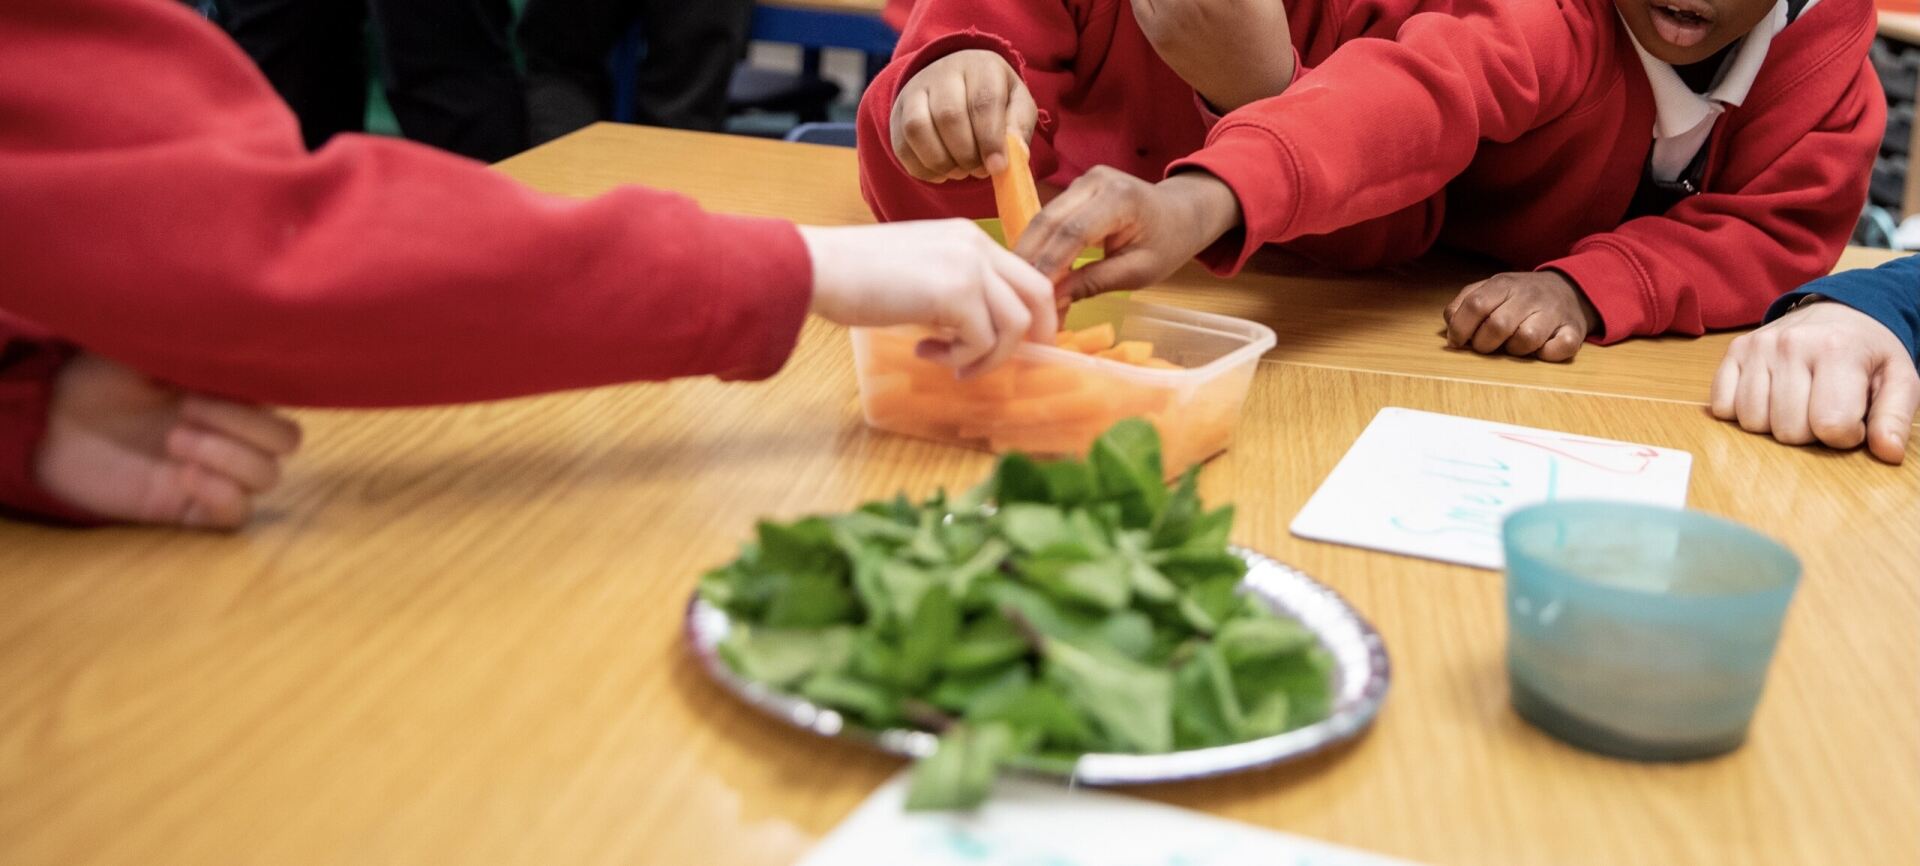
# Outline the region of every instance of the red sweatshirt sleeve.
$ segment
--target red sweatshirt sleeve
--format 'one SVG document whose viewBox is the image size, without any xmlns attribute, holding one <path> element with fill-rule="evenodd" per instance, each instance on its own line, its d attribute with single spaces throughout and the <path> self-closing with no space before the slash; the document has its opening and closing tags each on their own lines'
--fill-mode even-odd
<svg viewBox="0 0 1920 866">
<path fill-rule="evenodd" d="M 98 520 L 53 498 L 40 486 L 33 463 L 46 427 L 55 376 L 63 364 L 73 355 L 72 347 L 0 314 L 0 516 L 23 516 L 74 524 L 94 524 Z"/>
<path fill-rule="evenodd" d="M 858 110 L 857 130 L 862 194 L 878 219 L 885 221 L 962 216 L 981 218 L 995 215 L 991 184 L 985 179 L 972 179 L 935 184 L 908 176 L 893 151 L 890 128 L 892 106 L 907 82 L 928 65 L 955 52 L 971 49 L 989 50 L 1001 56 L 1023 79 L 1040 111 L 1040 126 L 1031 143 L 1034 174 L 1043 178 L 1053 175 L 1060 164 L 1052 143 L 1052 119 L 1058 116 L 1063 95 L 1074 85 L 1072 69 L 1078 52 L 1078 27 L 1066 0 L 1027 0 L 981 3 L 970 0 L 917 0 L 893 62 L 869 85 Z"/>
<path fill-rule="evenodd" d="M 372 406 L 470 401 L 634 380 L 705 374 L 742 378 L 771 375 L 790 352 L 809 303 L 811 264 L 790 224 L 709 215 L 679 196 L 630 187 L 584 203 L 537 194 L 478 164 L 404 142 L 350 135 L 312 156 L 302 148 L 294 119 L 237 48 L 181 4 L 146 0 L 15 0 L 0 7 L 0 305 L 82 346 L 184 387 L 273 404 Z"/>
<path fill-rule="evenodd" d="M 1882 137 L 1886 102 L 1871 64 L 1863 63 L 1840 99 L 1809 131 L 1804 111 L 1790 111 L 1783 105 L 1757 106 L 1719 151 L 1727 164 L 1716 173 L 1712 190 L 1686 198 L 1663 215 L 1640 218 L 1577 242 L 1568 256 L 1542 266 L 1569 276 L 1591 300 L 1603 318 L 1602 344 L 1634 336 L 1674 332 L 1698 335 L 1709 329 L 1747 326 L 1761 321 L 1769 305 L 1783 292 L 1827 274 L 1842 252 L 1867 196 L 1868 172 Z"/>
<path fill-rule="evenodd" d="M 1415 0 L 1368 0 L 1347 5 L 1345 30 L 1385 32 L 1379 22 L 1403 19 L 1391 38 L 1357 38 L 1342 44 L 1315 67 L 1303 71 L 1284 94 L 1233 111 L 1214 127 L 1203 150 L 1169 167 L 1169 173 L 1199 168 L 1218 176 L 1234 190 L 1242 205 L 1245 227 L 1237 254 L 1212 262 L 1224 273 L 1236 272 L 1261 244 L 1291 241 L 1394 215 L 1387 223 L 1432 230 L 1428 202 L 1469 165 L 1482 140 L 1510 141 L 1572 104 L 1592 67 L 1591 34 L 1576 29 L 1591 23 L 1553 3 L 1515 3 L 1504 0 L 1456 0 L 1444 10 L 1405 15 Z"/>
</svg>

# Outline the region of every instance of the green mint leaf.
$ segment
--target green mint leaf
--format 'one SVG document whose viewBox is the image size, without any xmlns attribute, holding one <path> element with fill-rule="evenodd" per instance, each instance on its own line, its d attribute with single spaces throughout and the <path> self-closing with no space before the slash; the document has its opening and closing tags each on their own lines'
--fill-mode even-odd
<svg viewBox="0 0 1920 866">
<path fill-rule="evenodd" d="M 1004 693 L 1012 695 L 1024 690 L 1032 681 L 1032 676 L 1025 662 L 1009 662 L 995 667 L 950 674 L 942 678 L 929 693 L 929 699 L 934 705 L 953 713 L 960 714 L 979 701 L 990 700 L 989 695 Z"/>
<path fill-rule="evenodd" d="M 1172 749 L 1172 675 L 1164 669 L 1149 668 L 1136 663 L 1094 654 L 1060 640 L 1048 640 L 1043 649 L 1047 678 L 1092 719 L 1119 750 L 1140 753 L 1161 753 Z"/>
<path fill-rule="evenodd" d="M 1287 729 L 1302 727 L 1325 718 L 1331 710 L 1333 661 L 1325 651 L 1316 645 L 1306 650 L 1271 659 L 1233 667 L 1236 691 L 1255 707 L 1273 693 L 1284 693 L 1289 703 Z"/>
<path fill-rule="evenodd" d="M 1222 624 L 1214 641 L 1228 662 L 1236 666 L 1265 661 L 1304 650 L 1317 644 L 1312 633 L 1295 621 L 1268 614 L 1238 617 Z"/>
<path fill-rule="evenodd" d="M 996 667 L 1025 656 L 1033 649 L 1026 636 L 1013 623 L 997 612 L 991 612 L 967 626 L 947 649 L 941 660 L 941 668 L 950 672 L 967 672 Z"/>
<path fill-rule="evenodd" d="M 1123 610 L 1107 616 L 1101 623 L 1098 630 L 1098 636 L 1105 645 L 1120 655 L 1135 661 L 1145 663 L 1150 661 L 1155 653 L 1156 637 L 1152 620 L 1145 614 L 1136 610 Z"/>
<path fill-rule="evenodd" d="M 1097 747 L 1098 739 L 1088 718 L 1052 684 L 1026 682 L 1017 688 L 1005 687 L 980 692 L 964 711 L 969 722 L 978 723 L 993 721 L 1003 722 L 1018 732 L 1033 737 L 1047 748 L 1086 751 Z"/>
<path fill-rule="evenodd" d="M 804 574 L 789 577 L 767 606 L 763 622 L 770 626 L 784 628 L 813 628 L 851 622 L 859 613 L 859 605 L 843 578 L 820 574 Z"/>
<path fill-rule="evenodd" d="M 1184 472 L 1177 486 L 1152 521 L 1150 548 L 1170 548 L 1183 546 L 1191 537 L 1201 512 L 1197 491 L 1198 466 Z"/>
<path fill-rule="evenodd" d="M 1049 504 L 1054 501 L 1050 493 L 1046 477 L 1039 464 L 1027 455 L 1019 453 L 1012 453 L 1001 456 L 993 480 L 993 498 L 1002 507 L 1016 503 L 1032 503 Z"/>
<path fill-rule="evenodd" d="M 981 580 L 998 574 L 1002 565 L 1012 553 L 1012 547 L 1001 539 L 993 538 L 982 543 L 969 559 L 956 566 L 948 573 L 946 582 L 950 592 L 966 606 L 971 606 L 978 594 L 975 587 Z"/>
<path fill-rule="evenodd" d="M 850 659 L 855 633 L 850 627 L 834 627 L 823 629 L 782 629 L 751 626 L 736 622 L 718 648 L 721 657 L 738 673 L 745 678 L 777 687 L 786 687 L 814 674 L 843 670 Z"/>
<path fill-rule="evenodd" d="M 957 725 L 942 736 L 936 752 L 919 762 L 910 780 L 905 807 L 910 811 L 949 810 L 971 809 L 983 802 L 990 791 L 1000 765 L 1011 755 L 1014 742 L 1013 732 L 1004 724 L 988 723 L 979 726 Z"/>
<path fill-rule="evenodd" d="M 1099 496 L 1099 485 L 1092 466 L 1080 461 L 1064 460 L 1039 464 L 1039 470 L 1045 485 L 1047 501 L 1064 506 L 1078 505 L 1092 501 Z"/>
<path fill-rule="evenodd" d="M 811 702 L 850 714 L 857 722 L 873 728 L 882 728 L 896 725 L 901 721 L 900 700 L 897 695 L 877 685 L 841 673 L 821 673 L 808 678 L 800 687 L 799 694 Z"/>
<path fill-rule="evenodd" d="M 1240 578 L 1223 575 L 1206 579 L 1188 588 L 1182 595 L 1179 602 L 1179 612 L 1196 631 L 1212 635 L 1239 606 L 1238 587 Z"/>
<path fill-rule="evenodd" d="M 938 664 L 958 633 L 960 622 L 959 609 L 945 586 L 935 585 L 922 594 L 914 615 L 910 620 L 902 641 L 899 666 L 899 683 L 910 690 L 921 688 L 930 679 Z"/>
<path fill-rule="evenodd" d="M 1228 667 L 1214 646 L 1202 644 L 1175 672 L 1174 726 L 1178 744 L 1183 748 L 1203 748 L 1237 742 L 1245 721 Z"/>
<path fill-rule="evenodd" d="M 923 595 L 933 587 L 941 582 L 932 572 L 898 559 L 890 559 L 881 563 L 877 570 L 876 583 L 886 602 L 886 609 L 893 622 L 903 624 L 910 622 L 917 610 Z"/>
<path fill-rule="evenodd" d="M 1286 691 L 1270 691 L 1260 696 L 1248 711 L 1243 725 L 1240 730 L 1238 739 L 1249 740 L 1277 735 L 1290 729 L 1290 700 Z"/>
<path fill-rule="evenodd" d="M 1128 419 L 1120 422 L 1099 437 L 1091 448 L 1089 459 L 1103 495 L 1116 501 L 1122 507 L 1122 525 L 1132 528 L 1148 527 L 1159 512 L 1167 495 L 1163 477 L 1159 437 L 1152 424 L 1140 419 Z"/>
<path fill-rule="evenodd" d="M 1115 555 L 1092 561 L 1044 556 L 1015 559 L 1016 571 L 1056 599 L 1090 606 L 1103 611 L 1114 611 L 1126 606 L 1131 596 L 1131 585 L 1127 561 Z"/>
<path fill-rule="evenodd" d="M 1055 506 L 1026 503 L 1017 503 L 1002 506 L 995 519 L 1004 537 L 1018 550 L 1028 553 L 1036 553 L 1084 549 L 1084 544 L 1069 524 L 1065 513 Z"/>
<path fill-rule="evenodd" d="M 808 574 L 845 575 L 848 561 L 834 538 L 832 523 L 822 518 L 810 517 L 788 524 L 765 521 L 758 523 L 759 555 L 756 565 L 759 571 L 795 575 Z"/>
</svg>

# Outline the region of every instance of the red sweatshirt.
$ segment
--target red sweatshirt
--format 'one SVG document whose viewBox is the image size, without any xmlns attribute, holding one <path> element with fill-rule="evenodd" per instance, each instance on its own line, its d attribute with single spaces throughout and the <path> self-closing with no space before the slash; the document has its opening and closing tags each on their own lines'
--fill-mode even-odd
<svg viewBox="0 0 1920 866">
<path fill-rule="evenodd" d="M 810 300 L 811 263 L 796 230 L 786 223 L 709 215 L 678 195 L 628 188 L 583 203 L 537 194 L 476 163 L 405 142 L 347 135 L 312 156 L 303 149 L 295 119 L 242 53 L 211 25 L 171 0 L 6 0 L 0 8 L 0 310 L 0 376 L 0 504 L 48 512 L 29 465 L 45 420 L 47 381 L 71 343 L 183 387 L 264 403 L 356 407 L 472 401 L 628 381 L 706 374 L 745 379 L 773 374 L 791 351 Z"/>
<path fill-rule="evenodd" d="M 992 195 L 985 180 L 931 185 L 905 175 L 889 147 L 889 110 L 904 82 L 939 57 L 970 47 L 996 51 L 1021 73 L 1045 115 L 1033 148 L 1039 177 L 1061 186 L 1101 163 L 1153 180 L 1181 168 L 1204 168 L 1233 187 L 1245 213 L 1245 229 L 1201 257 L 1219 273 L 1232 274 L 1262 243 L 1278 243 L 1335 266 L 1364 267 L 1417 257 L 1435 243 L 1493 256 L 1514 269 L 1558 269 L 1580 285 L 1604 318 L 1603 343 L 1638 335 L 1744 326 L 1760 320 L 1772 298 L 1831 269 L 1856 222 L 1884 122 L 1884 99 L 1866 55 L 1876 21 L 1870 0 L 1823 0 L 1778 34 L 1745 104 L 1727 109 L 1711 138 L 1704 188 L 1660 216 L 1623 221 L 1652 146 L 1654 103 L 1644 70 L 1610 0 L 1295 0 L 1288 17 L 1301 65 L 1290 89 L 1212 122 L 1191 90 L 1153 51 L 1124 0 L 1041 0 L 983 3 L 966 0 L 918 0 L 895 61 L 869 89 L 860 113 L 861 181 L 868 202 L 882 219 L 992 214 Z"/>
</svg>

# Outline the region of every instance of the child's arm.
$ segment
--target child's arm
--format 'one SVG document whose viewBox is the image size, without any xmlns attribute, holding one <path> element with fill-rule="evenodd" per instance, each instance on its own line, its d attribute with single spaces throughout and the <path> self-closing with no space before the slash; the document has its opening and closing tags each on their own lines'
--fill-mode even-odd
<svg viewBox="0 0 1920 866">
<path fill-rule="evenodd" d="M 124 0 L 39 0 L 0 7 L 0 102 L 8 121 L 0 126 L 0 306 L 78 344 L 175 385 L 265 404 L 363 406 L 459 402 L 626 381 L 709 374 L 732 378 L 765 377 L 783 365 L 810 305 L 881 282 L 920 305 L 905 314 L 952 327 L 959 338 L 943 357 L 961 367 L 1002 354 L 1013 325 L 1041 327 L 1041 312 L 1011 313 L 1008 299 L 1030 299 L 1051 322 L 1050 286 L 1010 257 L 994 258 L 972 226 L 799 232 L 790 223 L 709 215 L 682 196 L 628 187 L 584 203 L 533 193 L 481 165 L 404 142 L 349 135 L 311 156 L 301 146 L 294 119 L 243 56 L 204 21 L 177 4 Z M 939 277 L 901 256 L 954 261 Z M 66 74 L 75 57 L 85 57 L 90 76 Z M 140 88 L 100 88 L 100 80 L 140 81 Z"/>
<path fill-rule="evenodd" d="M 893 62 L 868 86 L 857 116 L 862 193 L 877 217 L 884 221 L 959 216 L 979 218 L 994 215 L 994 199 L 984 169 L 989 158 L 1003 151 L 1001 131 L 1011 128 L 1028 133 L 1036 177 L 1050 176 L 1059 166 L 1047 126 L 1073 82 L 1072 66 L 1078 52 L 1078 31 L 1072 8 L 1083 0 L 1028 0 L 982 3 L 971 0 L 917 0 Z M 935 99 L 945 124 L 935 123 Z M 959 126 L 980 132 L 961 136 Z M 913 113 L 911 125 L 901 111 Z M 934 66 L 933 76 L 920 75 Z M 940 125 L 951 127 L 943 137 Z"/>
<path fill-rule="evenodd" d="M 1869 169 L 1881 139 L 1886 104 L 1872 67 L 1864 62 L 1848 88 L 1813 127 L 1784 111 L 1760 113 L 1748 119 L 1721 151 L 1725 160 L 1709 192 L 1688 197 L 1661 216 L 1636 219 L 1578 242 L 1568 256 L 1543 266 L 1571 277 L 1597 308 L 1604 325 L 1598 341 L 1609 344 L 1632 336 L 1674 332 L 1699 335 L 1707 329 L 1745 326 L 1759 321 L 1770 303 L 1785 290 L 1825 275 L 1843 250 L 1865 200 Z"/>
<path fill-rule="evenodd" d="M 1207 176 L 1231 189 L 1233 204 L 1222 204 L 1206 184 L 1186 183 L 1186 201 L 1160 209 L 1167 213 L 1184 213 L 1198 225 L 1226 224 L 1239 230 L 1182 245 L 1164 245 L 1133 259 L 1124 281 L 1098 276 L 1099 263 L 1080 272 L 1103 290 L 1137 288 L 1162 278 L 1196 255 L 1221 275 L 1232 275 L 1260 246 L 1338 232 L 1379 220 L 1405 230 L 1434 228 L 1426 204 L 1469 165 L 1483 140 L 1510 141 L 1574 103 L 1594 61 L 1581 45 L 1593 38 L 1574 29 L 1595 26 L 1587 10 L 1552 3 L 1458 0 L 1446 11 L 1406 16 L 1391 38 L 1359 38 L 1343 44 L 1312 69 L 1303 69 L 1286 92 L 1234 111 L 1215 126 L 1202 150 L 1168 167 L 1169 182 L 1186 173 Z M 1109 203 L 1062 224 L 1058 199 L 1035 222 L 1042 235 L 1020 249 L 1044 269 L 1067 251 L 1105 241 L 1110 271 L 1130 242 L 1114 229 L 1140 220 L 1113 210 L 1128 197 L 1107 195 L 1097 187 L 1117 181 L 1087 175 L 1074 185 Z M 1345 29 L 1368 31 L 1370 20 L 1403 17 L 1410 0 L 1361 0 L 1347 6 Z"/>
</svg>

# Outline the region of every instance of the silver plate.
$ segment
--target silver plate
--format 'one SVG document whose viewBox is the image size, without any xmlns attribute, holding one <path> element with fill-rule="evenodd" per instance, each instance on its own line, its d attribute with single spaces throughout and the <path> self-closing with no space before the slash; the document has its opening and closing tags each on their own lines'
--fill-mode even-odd
<svg viewBox="0 0 1920 866">
<path fill-rule="evenodd" d="M 1070 777 L 1075 783 L 1097 786 L 1141 784 L 1200 778 L 1254 769 L 1304 757 L 1356 737 L 1373 721 L 1382 706 L 1390 681 L 1390 664 L 1383 642 L 1375 629 L 1332 589 L 1271 557 L 1237 546 L 1231 549 L 1250 566 L 1241 589 L 1262 599 L 1277 612 L 1296 619 L 1310 631 L 1334 660 L 1335 695 L 1329 716 L 1319 722 L 1278 735 L 1224 746 L 1151 755 L 1103 753 L 1082 754 L 1069 774 L 1033 769 L 1040 774 Z M 687 641 L 709 675 L 749 704 L 785 722 L 820 735 L 865 742 L 896 755 L 919 759 L 932 753 L 938 741 L 934 734 L 910 729 L 872 730 L 849 722 L 839 712 L 743 679 L 726 664 L 716 649 L 731 627 L 730 615 L 695 595 L 687 610 Z"/>
</svg>

